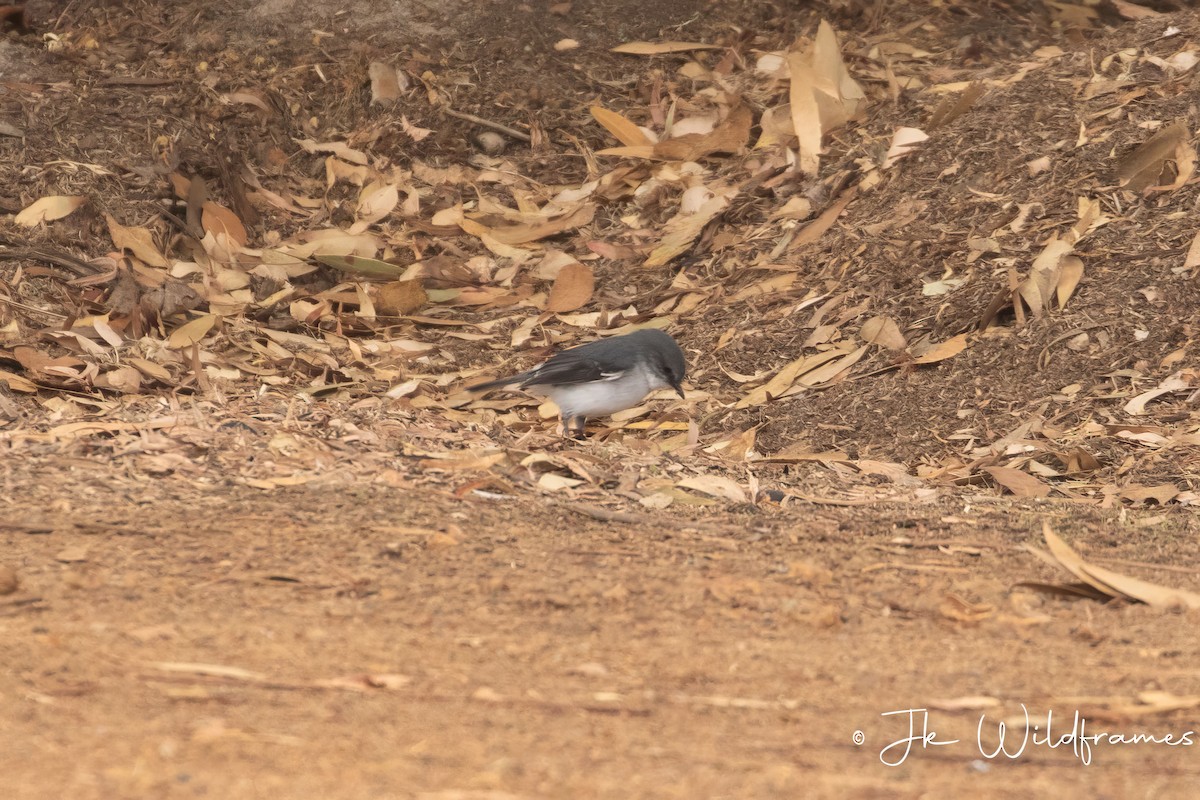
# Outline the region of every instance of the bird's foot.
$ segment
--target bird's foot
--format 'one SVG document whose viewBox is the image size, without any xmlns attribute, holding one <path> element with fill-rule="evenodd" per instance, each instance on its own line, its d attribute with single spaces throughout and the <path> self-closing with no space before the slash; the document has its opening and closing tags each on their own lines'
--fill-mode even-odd
<svg viewBox="0 0 1200 800">
<path fill-rule="evenodd" d="M 576 440 L 584 440 L 587 438 L 586 433 L 586 419 L 582 417 L 578 417 L 564 420 L 562 428 L 564 438 Z"/>
</svg>

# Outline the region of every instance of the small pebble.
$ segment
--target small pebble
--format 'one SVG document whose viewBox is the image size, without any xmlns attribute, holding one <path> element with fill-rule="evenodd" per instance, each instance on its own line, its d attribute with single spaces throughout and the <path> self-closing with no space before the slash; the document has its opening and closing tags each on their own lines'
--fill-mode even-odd
<svg viewBox="0 0 1200 800">
<path fill-rule="evenodd" d="M 17 591 L 19 585 L 19 581 L 16 571 L 8 567 L 0 564 L 0 596 L 11 594 Z"/>
<path fill-rule="evenodd" d="M 489 155 L 497 155 L 503 152 L 507 143 L 506 139 L 501 135 L 495 132 L 490 131 L 486 131 L 479 134 L 475 137 L 475 142 L 483 152 Z"/>
</svg>

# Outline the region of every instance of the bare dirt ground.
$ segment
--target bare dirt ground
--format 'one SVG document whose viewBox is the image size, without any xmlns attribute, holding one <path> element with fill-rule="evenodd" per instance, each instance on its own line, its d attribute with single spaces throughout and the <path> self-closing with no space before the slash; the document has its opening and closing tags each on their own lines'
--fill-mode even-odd
<svg viewBox="0 0 1200 800">
<path fill-rule="evenodd" d="M 37 2 L 4 18 L 0 74 L 0 775 L 11 798 L 620 798 L 1195 797 L 1200 780 L 1200 524 L 1197 519 L 1195 160 L 1200 15 L 1169 4 L 1008 2 L 670 3 L 93 3 Z M 564 442 L 526 397 L 468 397 L 461 385 L 608 331 L 663 323 L 689 352 L 688 401 L 654 400 L 583 442 Z M 796 130 L 754 147 L 781 101 L 802 102 L 764 55 L 805 51 L 826 18 L 865 103 L 847 124 L 829 131 L 816 173 L 796 173 Z M 596 103 L 660 134 L 668 121 L 707 118 L 723 146 L 687 144 L 690 162 L 613 139 L 643 135 L 588 111 Z M 712 201 L 729 199 L 662 264 L 652 263 L 667 231 L 687 230 L 687 193 Z M 711 43 L 715 49 L 626 56 L 609 49 L 626 41 Z M 373 104 L 372 63 L 399 69 L 399 98 Z M 887 163 L 897 128 L 929 133 L 921 148 Z M 314 260 L 313 254 L 376 258 L 375 276 Z M 23 225 L 19 213 L 46 196 L 68 213 Z M 927 709 L 930 736 L 907 747 L 908 709 Z M 498 124 L 523 133 L 492 153 L 476 137 Z M 349 249 L 299 252 L 315 233 L 333 231 Z M 385 291 L 420 293 L 397 309 Z M 995 753 L 1001 721 L 1012 758 Z"/>
</svg>

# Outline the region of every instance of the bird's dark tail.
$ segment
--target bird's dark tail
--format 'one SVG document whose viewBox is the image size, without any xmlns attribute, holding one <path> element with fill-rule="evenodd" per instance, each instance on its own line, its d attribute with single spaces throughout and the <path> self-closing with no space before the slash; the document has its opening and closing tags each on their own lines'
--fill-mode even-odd
<svg viewBox="0 0 1200 800">
<path fill-rule="evenodd" d="M 481 392 L 519 384 L 523 378 L 524 374 L 518 375 L 472 385 L 466 387 L 466 391 L 477 392 Z"/>
</svg>

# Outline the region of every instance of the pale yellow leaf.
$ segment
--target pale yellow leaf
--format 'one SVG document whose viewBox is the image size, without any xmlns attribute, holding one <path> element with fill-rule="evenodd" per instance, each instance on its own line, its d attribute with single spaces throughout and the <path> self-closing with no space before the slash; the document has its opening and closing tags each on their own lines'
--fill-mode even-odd
<svg viewBox="0 0 1200 800">
<path fill-rule="evenodd" d="M 882 168 L 887 170 L 899 160 L 909 155 L 917 145 L 928 140 L 929 136 L 919 129 L 910 127 L 900 127 L 894 132 L 890 147 L 885 157 Z"/>
<path fill-rule="evenodd" d="M 358 203 L 357 214 L 360 221 L 372 223 L 380 220 L 391 212 L 399 204 L 399 191 L 397 186 L 393 184 L 373 184 L 364 188 Z"/>
<path fill-rule="evenodd" d="M 798 376 L 812 371 L 834 359 L 844 355 L 843 351 L 831 350 L 827 352 L 801 357 L 784 366 L 768 383 L 752 390 L 734 406 L 739 409 L 763 404 L 780 396 L 794 384 Z"/>
<path fill-rule="evenodd" d="M 733 295 L 728 298 L 727 303 L 732 304 L 759 297 L 763 297 L 776 294 L 785 291 L 791 287 L 797 278 L 797 272 L 788 272 L 777 275 L 742 288 Z"/>
<path fill-rule="evenodd" d="M 1117 174 L 1120 186 L 1134 192 L 1141 192 L 1158 184 L 1168 160 L 1173 159 L 1181 147 L 1186 147 L 1190 132 L 1186 122 L 1179 121 L 1163 128 L 1125 157 L 1118 166 Z"/>
<path fill-rule="evenodd" d="M 1118 573 L 1103 567 L 1086 562 L 1050 528 L 1048 523 L 1043 522 L 1043 533 L 1050 551 L 1058 561 L 1078 578 L 1107 594 L 1132 599 L 1157 608 L 1185 607 L 1193 610 L 1200 609 L 1200 595 L 1187 590 L 1171 588 Z"/>
<path fill-rule="evenodd" d="M 128 250 L 137 258 L 149 266 L 158 267 L 165 267 L 167 263 L 165 258 L 154 243 L 152 233 L 146 228 L 120 225 L 110 214 L 105 215 L 114 246 L 120 250 Z"/>
<path fill-rule="evenodd" d="M 26 227 L 31 227 L 43 222 L 48 222 L 62 218 L 72 213 L 86 202 L 86 196 L 68 196 L 54 195 L 40 198 L 16 214 L 13 221 L 18 225 Z"/>
<path fill-rule="evenodd" d="M 1191 242 L 1185 258 L 1183 266 L 1189 269 L 1193 269 L 1200 265 L 1200 231 L 1193 238 Z"/>
<path fill-rule="evenodd" d="M 818 99 L 822 112 L 822 126 L 826 133 L 857 117 L 866 101 L 866 96 L 860 85 L 851 76 L 841 55 L 840 46 L 833 28 L 826 20 L 821 20 L 812 47 L 811 62 L 817 77 Z"/>
<path fill-rule="evenodd" d="M 664 236 L 660 243 L 650 254 L 642 266 L 651 267 L 662 266 L 688 249 L 700 234 L 705 225 L 725 209 L 736 190 L 729 188 L 718 190 L 715 195 L 703 204 L 695 214 L 680 213 L 665 223 L 663 227 Z"/>
<path fill-rule="evenodd" d="M 834 225 L 839 217 L 856 196 L 858 189 L 858 184 L 853 184 L 842 191 L 834 201 L 815 219 L 798 232 L 789 248 L 794 249 L 815 242 Z"/>
<path fill-rule="evenodd" d="M 598 105 L 590 107 L 591 115 L 622 144 L 629 147 L 646 146 L 652 146 L 654 143 L 639 127 L 622 115 Z"/>
<path fill-rule="evenodd" d="M 792 393 L 805 387 L 811 387 L 831 381 L 858 362 L 867 351 L 868 347 L 864 346 L 808 372 L 801 374 L 797 380 L 798 385 Z"/>
<path fill-rule="evenodd" d="M 368 164 L 367 155 L 361 151 L 352 148 L 341 142 L 331 142 L 319 143 L 311 139 L 296 140 L 297 144 L 308 153 L 315 153 L 330 154 L 353 164 L 362 165 Z"/>
<path fill-rule="evenodd" d="M 929 364 L 943 361 L 956 355 L 966 348 L 968 341 L 968 334 L 961 334 L 937 344 L 913 360 L 913 364 Z"/>
<path fill-rule="evenodd" d="M 11 390 L 26 393 L 35 393 L 39 390 L 36 385 L 24 377 L 8 371 L 0 369 L 0 384 L 6 383 Z"/>
<path fill-rule="evenodd" d="M 503 452 L 493 452 L 474 455 L 453 454 L 449 453 L 421 459 L 417 464 L 423 469 L 433 471 L 442 471 L 453 472 L 464 471 L 468 472 L 486 470 L 502 462 L 507 458 L 507 454 Z"/>
<path fill-rule="evenodd" d="M 403 88 L 407 88 L 407 76 L 400 72 L 394 67 L 379 61 L 372 61 L 368 67 L 368 75 L 370 79 L 372 105 L 391 102 L 397 100 L 400 96 Z M 403 79 L 405 86 L 401 85 Z"/>
<path fill-rule="evenodd" d="M 860 335 L 862 339 L 868 342 L 880 345 L 891 350 L 902 350 L 906 348 L 907 343 L 896 322 L 890 316 L 874 316 L 863 325 Z"/>
<path fill-rule="evenodd" d="M 716 497 L 739 503 L 745 503 L 749 501 L 744 489 L 734 481 L 728 477 L 716 475 L 699 475 L 682 479 L 676 485 L 682 488 L 686 488 Z"/>
<path fill-rule="evenodd" d="M 793 52 L 788 55 L 790 77 L 789 102 L 794 131 L 798 139 L 798 166 L 805 175 L 816 175 L 819 169 L 821 146 L 823 132 L 818 104 L 815 95 L 815 79 L 807 58 L 803 53 Z"/>
<path fill-rule="evenodd" d="M 168 338 L 167 347 L 174 349 L 181 349 L 192 345 L 200 341 L 212 328 L 217 320 L 217 316 L 211 314 L 201 316 L 181 326 L 173 331 Z"/>
<path fill-rule="evenodd" d="M 655 147 L 652 145 L 640 145 L 638 146 L 625 146 L 606 148 L 596 151 L 597 155 L 624 157 L 632 158 L 653 159 L 655 156 Z"/>
<path fill-rule="evenodd" d="M 135 394 L 139 392 L 141 387 L 141 373 L 132 366 L 120 366 L 103 373 L 94 379 L 93 385 L 99 388 L 105 388 L 129 394 Z"/>
<path fill-rule="evenodd" d="M 659 42 L 636 41 L 624 43 L 612 48 L 612 52 L 625 54 L 642 55 L 654 55 L 701 50 L 721 49 L 716 45 L 679 41 L 663 41 Z"/>
<path fill-rule="evenodd" d="M 1070 255 L 1062 258 L 1059 265 L 1060 270 L 1056 290 L 1060 310 L 1064 308 L 1080 282 L 1084 271 L 1084 262 L 1076 256 Z"/>
<path fill-rule="evenodd" d="M 930 708 L 948 712 L 969 711 L 977 711 L 1000 706 L 1001 702 L 997 698 L 984 695 L 977 695 L 973 696 L 965 696 L 949 699 L 937 699 L 928 701 L 925 705 Z"/>
</svg>

